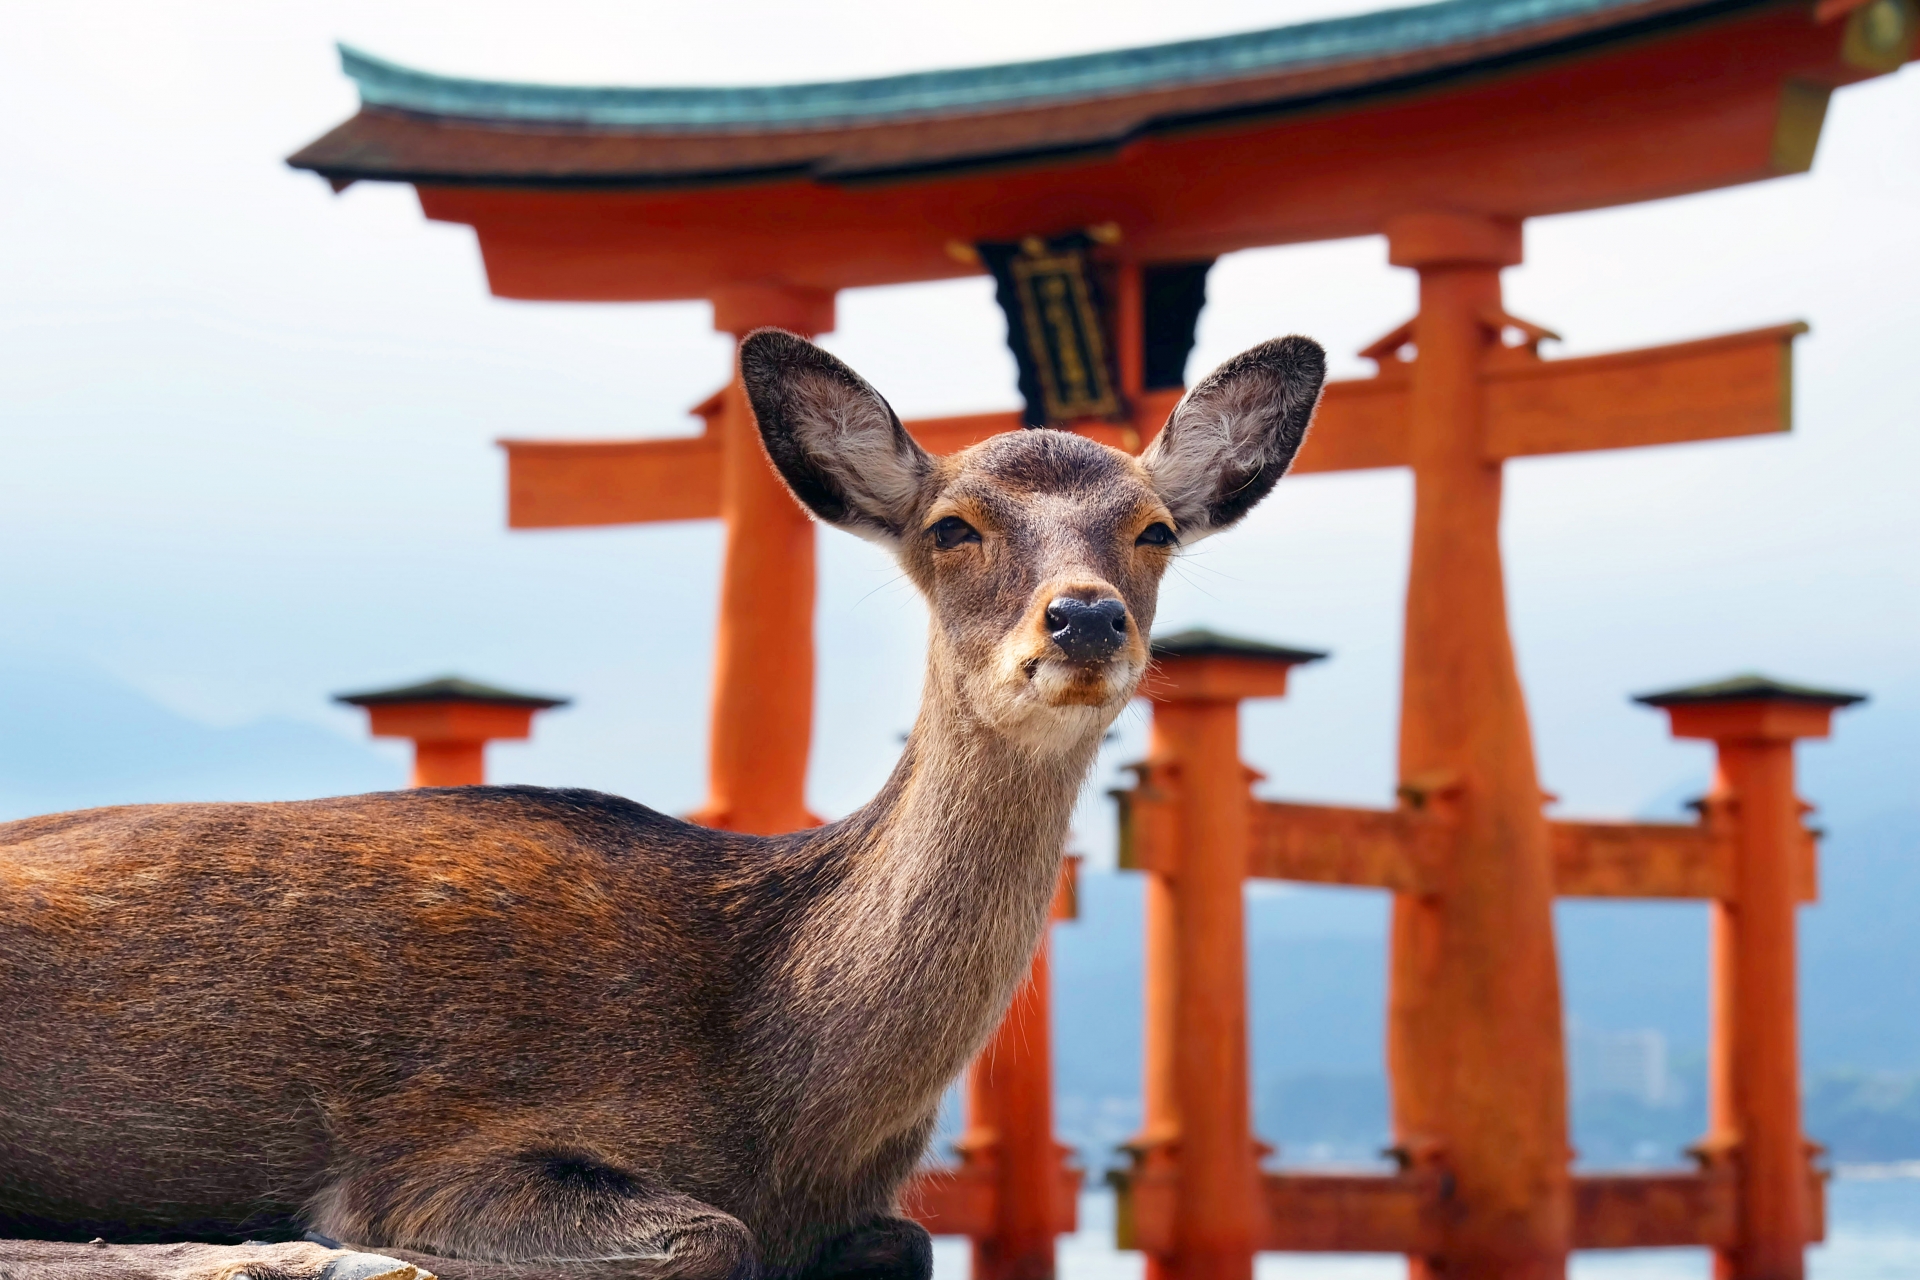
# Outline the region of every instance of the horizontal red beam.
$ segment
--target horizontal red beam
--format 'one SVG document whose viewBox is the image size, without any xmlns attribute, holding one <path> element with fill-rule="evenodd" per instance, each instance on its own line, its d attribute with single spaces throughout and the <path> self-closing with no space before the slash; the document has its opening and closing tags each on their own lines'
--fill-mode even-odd
<svg viewBox="0 0 1920 1280">
<path fill-rule="evenodd" d="M 508 456 L 508 523 L 513 529 L 605 525 L 716 518 L 720 515 L 720 441 L 712 434 L 691 437 L 626 441 L 500 441 Z"/>
<path fill-rule="evenodd" d="M 1352 1175 L 1270 1171 L 1261 1176 L 1265 1222 L 1259 1249 L 1276 1252 L 1376 1252 L 1420 1255 L 1440 1251 L 1454 1210 L 1441 1168 L 1382 1175 Z M 1726 1247 L 1738 1242 L 1737 1166 L 1722 1163 L 1701 1171 L 1584 1175 L 1574 1177 L 1573 1247 L 1580 1249 L 1699 1246 Z M 1178 1174 L 1161 1172 L 1145 1177 L 1122 1173 L 1118 1178 L 1120 1247 L 1164 1254 L 1174 1251 L 1173 1224 Z M 1809 1167 L 1816 1205 L 1824 1202 L 1824 1176 Z M 1824 1214 L 1816 1211 L 1811 1240 L 1824 1235 Z"/>
<path fill-rule="evenodd" d="M 997 1188 L 988 1166 L 932 1165 L 918 1168 L 901 1193 L 902 1214 L 926 1227 L 930 1234 L 987 1239 L 993 1235 L 998 1221 Z M 1053 1225 L 1056 1234 L 1069 1234 L 1077 1229 L 1077 1201 L 1083 1178 L 1078 1168 L 1062 1166 L 1055 1203 L 1059 1212 Z"/>
<path fill-rule="evenodd" d="M 1574 1179 L 1574 1245 L 1577 1249 L 1702 1246 L 1725 1247 L 1736 1243 L 1738 1230 L 1737 1187 L 1730 1168 L 1708 1173 L 1698 1172 L 1587 1176 Z"/>
<path fill-rule="evenodd" d="M 1312 1252 L 1364 1251 L 1421 1254 L 1437 1251 L 1444 1225 L 1445 1190 L 1440 1174 L 1430 1171 L 1383 1176 L 1270 1173 L 1264 1176 L 1266 1232 L 1261 1242 L 1262 1250 Z"/>
<path fill-rule="evenodd" d="M 934 1235 L 953 1235 L 980 1238 L 992 1234 L 996 1221 L 995 1184 L 978 1170 L 955 1166 L 925 1166 L 917 1170 L 902 1192 L 900 1200 L 902 1213 Z"/>
<path fill-rule="evenodd" d="M 1432 891 L 1450 836 L 1443 819 L 1412 808 L 1380 809 L 1253 800 L 1249 874 L 1256 878 L 1376 888 L 1417 895 Z M 1553 820 L 1549 824 L 1556 894 L 1565 897 L 1727 900 L 1733 893 L 1731 833 L 1716 822 L 1690 824 Z M 1149 785 L 1112 793 L 1120 805 L 1120 867 L 1179 874 L 1173 799 Z M 1817 844 L 1809 831 L 1801 842 L 1801 901 L 1816 900 Z"/>
<path fill-rule="evenodd" d="M 697 436 L 628 440 L 586 441 L 508 439 L 498 442 L 508 455 L 508 524 L 514 528 L 593 526 L 720 518 L 720 437 L 709 430 Z M 936 454 L 950 454 L 1023 425 L 1019 411 L 918 420 L 905 424 L 922 446 Z M 1155 436 L 1182 392 L 1172 389 L 1144 393 L 1137 404 L 1132 423 L 1093 423 L 1075 428 L 1077 433 L 1135 454 Z"/>
<path fill-rule="evenodd" d="M 1806 326 L 1794 324 L 1685 343 L 1591 357 L 1543 361 L 1511 355 L 1500 358 L 1487 371 L 1487 456 L 1500 458 L 1696 441 L 1785 431 L 1790 427 L 1791 342 Z M 509 525 L 518 529 L 718 518 L 720 511 L 720 439 L 708 435 L 633 441 L 501 441 L 508 455 Z M 1293 470 L 1305 473 L 1401 466 L 1409 463 L 1406 370 L 1389 361 L 1379 378 L 1331 383 Z M 948 454 L 1022 425 L 1017 411 L 910 421 L 908 428 L 930 453 Z M 1151 441 L 1182 393 L 1174 389 L 1145 393 L 1128 424 L 1088 424 L 1079 433 L 1134 453 Z"/>
<path fill-rule="evenodd" d="M 1693 341 L 1586 357 L 1540 361 L 1519 351 L 1496 353 L 1485 372 L 1485 455 L 1489 460 L 1680 443 L 1786 432 L 1791 426 L 1792 341 L 1808 327 L 1795 323 Z M 1300 474 L 1409 465 L 1409 365 L 1387 360 L 1376 378 L 1329 383 L 1310 436 L 1292 469 Z"/>
<path fill-rule="evenodd" d="M 1256 801 L 1256 818 L 1249 865 L 1252 876 L 1314 883 L 1372 886 L 1410 894 L 1431 893 L 1435 887 L 1434 870 L 1444 854 L 1444 830 L 1436 823 L 1409 809 L 1380 810 Z"/>
</svg>

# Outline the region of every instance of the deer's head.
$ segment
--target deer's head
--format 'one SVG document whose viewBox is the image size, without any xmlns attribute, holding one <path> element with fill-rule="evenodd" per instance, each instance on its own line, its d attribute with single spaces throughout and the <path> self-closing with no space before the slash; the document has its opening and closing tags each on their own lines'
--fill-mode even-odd
<svg viewBox="0 0 1920 1280">
<path fill-rule="evenodd" d="M 742 373 L 767 452 L 797 498 L 820 519 L 890 548 L 932 608 L 932 672 L 968 716 L 1036 750 L 1082 742 L 1106 727 L 1134 693 L 1148 662 L 1147 642 L 1162 576 L 1178 550 L 1238 521 L 1273 488 L 1303 441 L 1326 374 L 1323 349 L 1302 336 L 1272 340 L 1231 359 L 1187 393 L 1152 446 L 1139 458 L 1067 432 L 1042 429 L 1005 433 L 949 457 L 930 456 L 909 436 L 885 400 L 841 361 L 798 336 L 767 328 L 749 335 L 740 351 Z"/>
</svg>

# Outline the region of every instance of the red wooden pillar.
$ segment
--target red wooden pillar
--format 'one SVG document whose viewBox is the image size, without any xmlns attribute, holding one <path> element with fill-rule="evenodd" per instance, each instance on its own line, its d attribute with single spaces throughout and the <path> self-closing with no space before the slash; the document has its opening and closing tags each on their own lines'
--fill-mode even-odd
<svg viewBox="0 0 1920 1280">
<path fill-rule="evenodd" d="M 1796 1003 L 1796 905 L 1812 894 L 1812 846 L 1795 789 L 1793 744 L 1797 739 L 1828 736 L 1833 710 L 1862 701 L 1861 695 L 1805 688 L 1750 676 L 1640 697 L 1638 701 L 1667 710 L 1675 737 L 1709 739 L 1716 745 L 1718 774 L 1710 802 L 1733 838 L 1728 897 L 1713 904 L 1711 950 L 1713 1011 L 1708 1148 L 1731 1152 L 1739 1190 L 1738 1243 L 1716 1255 L 1716 1274 L 1726 1280 L 1802 1280 L 1805 1246 L 1813 1235 L 1809 1150 L 1801 1128 Z"/>
<path fill-rule="evenodd" d="M 367 709 L 373 736 L 411 738 L 416 747 L 409 787 L 442 787 L 480 785 L 485 781 L 484 746 L 489 739 L 528 739 L 534 712 L 566 705 L 568 700 L 503 690 L 452 676 L 389 690 L 337 695 L 335 701 Z"/>
<path fill-rule="evenodd" d="M 774 834 L 818 824 L 805 805 L 814 673 L 815 533 L 810 519 L 784 487 L 764 453 L 738 371 L 722 393 L 716 426 L 722 435 L 721 510 L 727 533 L 716 638 L 708 800 L 691 819 L 710 826 L 758 834 Z M 714 327 L 739 339 L 758 327 L 775 326 L 813 337 L 833 329 L 834 297 L 831 291 L 771 286 L 734 287 L 714 297 Z"/>
<path fill-rule="evenodd" d="M 1249 1280 L 1265 1226 L 1256 1146 L 1251 1126 L 1243 890 L 1251 842 L 1251 771 L 1239 760 L 1239 700 L 1283 696 L 1290 667 L 1323 656 L 1193 631 L 1154 644 L 1155 667 L 1143 690 L 1153 709 L 1149 778 L 1174 807 L 1172 865 L 1150 868 L 1147 893 L 1145 1069 L 1143 1130 L 1134 1144 L 1141 1191 L 1171 1175 L 1173 1193 L 1168 1251 L 1148 1252 L 1148 1280 Z"/>
<path fill-rule="evenodd" d="M 1395 898 L 1390 969 L 1388 1049 L 1396 1133 L 1409 1155 L 1441 1159 L 1452 1176 L 1456 1206 L 1441 1255 L 1414 1264 L 1415 1273 L 1525 1280 L 1556 1280 L 1564 1274 L 1572 1221 L 1562 1024 L 1551 911 L 1553 892 L 1549 840 L 1525 707 L 1508 628 L 1499 540 L 1502 470 L 1484 441 L 1482 371 L 1502 328 L 1500 270 L 1522 259 L 1519 223 L 1474 216 L 1440 214 L 1399 217 L 1387 227 L 1391 262 L 1420 271 L 1420 311 L 1414 322 L 1408 426 L 1417 495 L 1405 619 L 1400 767 L 1409 795 L 1452 809 L 1457 833 L 1436 894 Z"/>
<path fill-rule="evenodd" d="M 991 1041 L 968 1071 L 967 1129 L 955 1143 L 966 1173 L 992 1186 L 990 1229 L 972 1237 L 973 1280 L 1051 1280 L 1055 1273 L 1055 1239 L 1076 1229 L 1079 1172 L 1068 1163 L 1070 1149 L 1054 1140 L 1050 1037 L 1049 933 L 1036 952 L 1029 975 Z M 1053 906 L 1052 920 L 1069 919 L 1075 914 L 1073 861 L 1067 862 Z"/>
</svg>

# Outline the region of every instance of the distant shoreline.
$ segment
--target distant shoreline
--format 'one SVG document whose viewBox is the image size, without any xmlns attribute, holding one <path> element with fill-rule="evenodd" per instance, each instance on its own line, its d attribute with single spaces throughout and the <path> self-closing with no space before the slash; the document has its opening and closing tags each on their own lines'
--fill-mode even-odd
<svg viewBox="0 0 1920 1280">
<path fill-rule="evenodd" d="M 1890 1162 L 1869 1163 L 1863 1162 L 1846 1162 L 1834 1164 L 1833 1175 L 1836 1180 L 1859 1181 L 1883 1181 L 1901 1179 L 1920 1179 L 1920 1160 L 1903 1160 Z"/>
</svg>

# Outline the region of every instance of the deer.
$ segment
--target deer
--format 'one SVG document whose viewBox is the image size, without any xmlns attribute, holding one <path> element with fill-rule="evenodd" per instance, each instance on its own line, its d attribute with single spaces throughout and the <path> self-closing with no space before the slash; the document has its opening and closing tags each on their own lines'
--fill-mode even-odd
<svg viewBox="0 0 1920 1280">
<path fill-rule="evenodd" d="M 814 519 L 886 547 L 927 602 L 930 618 L 922 703 L 897 765 L 872 801 L 837 821 L 787 835 L 753 836 L 695 826 L 610 794 L 520 786 L 425 789 L 295 803 L 129 805 L 0 824 L 0 1237 L 0 1274 L 181 1280 L 560 1277 L 573 1280 L 929 1280 L 930 1238 L 896 1203 L 929 1143 L 943 1093 L 992 1034 L 1043 934 L 1074 807 L 1106 733 L 1147 673 L 1159 584 L 1177 552 L 1239 521 L 1273 489 L 1305 439 L 1325 378 L 1325 352 L 1306 337 L 1275 338 L 1230 359 L 1188 391 L 1140 457 L 1061 429 L 1009 431 L 946 457 L 923 451 L 882 396 L 836 357 L 797 335 L 763 328 L 741 343 L 737 363 L 768 460 Z"/>
</svg>

